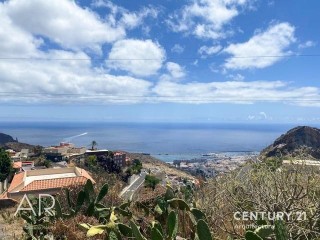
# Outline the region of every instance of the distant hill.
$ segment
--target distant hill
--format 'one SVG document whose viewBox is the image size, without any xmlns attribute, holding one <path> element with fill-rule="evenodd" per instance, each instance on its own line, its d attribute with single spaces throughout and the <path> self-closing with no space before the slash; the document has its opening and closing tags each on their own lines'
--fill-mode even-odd
<svg viewBox="0 0 320 240">
<path fill-rule="evenodd" d="M 9 142 L 15 142 L 15 141 L 12 137 L 12 136 L 2 133 L 0 133 L 0 145 L 3 145 Z"/>
<path fill-rule="evenodd" d="M 299 126 L 290 130 L 286 133 L 282 135 L 272 144 L 266 148 L 261 152 L 261 157 L 264 158 L 279 157 L 284 158 L 307 159 L 320 159 L 320 129 L 306 126 Z"/>
<path fill-rule="evenodd" d="M 36 146 L 24 143 L 21 143 L 15 140 L 12 136 L 2 133 L 0 133 L 0 147 L 4 148 L 5 149 L 13 149 L 13 150 L 18 152 L 22 150 L 20 149 L 25 149 L 34 150 L 32 149 Z"/>
</svg>

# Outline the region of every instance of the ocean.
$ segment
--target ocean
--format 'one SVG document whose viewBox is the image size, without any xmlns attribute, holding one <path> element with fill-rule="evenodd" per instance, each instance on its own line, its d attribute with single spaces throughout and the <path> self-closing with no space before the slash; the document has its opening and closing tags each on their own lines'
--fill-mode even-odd
<svg viewBox="0 0 320 240">
<path fill-rule="evenodd" d="M 222 153 L 226 152 L 231 153 L 258 152 L 270 144 L 279 136 L 295 126 L 291 124 L 234 124 L 216 123 L 212 124 L 190 123 L 93 123 L 71 122 L 43 122 L 39 123 L 23 122 L 0 122 L 0 132 L 8 134 L 16 138 L 21 142 L 37 145 L 38 144 L 44 146 L 56 145 L 62 142 L 71 142 L 78 146 L 82 146 L 89 147 L 91 142 L 95 140 L 99 149 L 122 150 L 132 152 L 148 153 L 164 161 L 171 161 L 177 159 L 192 159 L 210 153 Z"/>
</svg>

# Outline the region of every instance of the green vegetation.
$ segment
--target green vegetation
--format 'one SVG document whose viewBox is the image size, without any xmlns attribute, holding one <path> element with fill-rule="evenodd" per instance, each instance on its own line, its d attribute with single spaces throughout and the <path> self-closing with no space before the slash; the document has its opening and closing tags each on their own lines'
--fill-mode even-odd
<svg viewBox="0 0 320 240">
<path fill-rule="evenodd" d="M 51 161 L 50 161 L 46 159 L 44 161 L 44 165 L 46 168 L 50 168 L 52 165 Z"/>
<path fill-rule="evenodd" d="M 89 180 L 84 187 L 79 186 L 75 189 L 68 189 L 57 197 L 57 203 L 52 216 L 47 216 L 48 213 L 42 213 L 38 216 L 31 216 L 30 211 L 20 215 L 26 220 L 25 232 L 28 239 L 39 239 L 39 236 L 54 236 L 54 239 L 140 239 L 170 240 L 179 237 L 185 239 L 198 240 L 207 239 L 250 240 L 255 239 L 262 240 L 284 240 L 295 239 L 299 240 L 316 239 L 320 238 L 320 170 L 311 167 L 292 165 L 275 170 L 265 164 L 257 164 L 260 166 L 249 165 L 244 169 L 210 180 L 199 190 L 190 185 L 176 189 L 167 186 L 164 193 L 157 195 L 152 199 L 148 198 L 133 202 L 122 202 L 109 197 L 113 194 L 111 184 L 101 184 L 94 186 Z M 234 212 L 306 212 L 306 218 L 298 220 L 296 218 L 279 220 L 266 219 L 240 220 L 234 218 Z M 246 229 L 238 228 L 237 225 L 253 226 Z"/>
<path fill-rule="evenodd" d="M 156 177 L 152 175 L 148 175 L 150 174 L 146 175 L 145 180 L 145 186 L 151 188 L 152 190 L 156 190 L 155 189 L 157 185 L 158 184 L 162 181 Z"/>
<path fill-rule="evenodd" d="M 270 170 L 274 171 L 278 169 L 282 166 L 283 162 L 283 160 L 290 160 L 289 158 L 285 158 L 285 159 L 281 157 L 270 157 L 268 158 L 264 158 L 263 160 L 263 164 L 256 164 L 252 166 L 255 168 L 266 167 Z"/>
<path fill-rule="evenodd" d="M 238 170 L 219 178 L 209 180 L 207 184 L 201 189 L 196 192 L 195 198 L 208 217 L 208 223 L 214 233 L 221 239 L 225 239 L 229 236 L 235 239 L 240 239 L 244 237 L 245 233 L 243 229 L 236 226 L 261 225 L 260 220 L 239 220 L 234 218 L 234 212 L 267 212 L 276 213 L 281 212 L 296 215 L 290 219 L 285 218 L 284 223 L 289 234 L 288 238 L 275 238 L 279 231 L 274 232 L 266 239 L 318 239 L 320 236 L 320 174 L 319 169 L 311 166 L 295 165 L 294 164 L 275 169 L 264 163 L 254 165 L 249 165 L 240 171 Z M 276 221 L 268 218 L 263 224 L 275 227 Z M 306 218 L 298 219 L 299 213 L 304 213 Z M 247 235 L 253 235 L 251 232 Z M 259 238 L 250 238 L 253 239 L 261 239 Z"/>
<path fill-rule="evenodd" d="M 138 159 L 134 159 L 132 162 L 131 168 L 132 172 L 132 174 L 140 174 L 141 172 L 142 166 L 142 162 Z"/>
<path fill-rule="evenodd" d="M 209 180 L 200 187 L 196 188 L 184 180 L 185 185 L 173 190 L 170 186 L 164 187 L 156 185 L 161 181 L 151 174 L 146 176 L 144 194 L 138 201 L 124 202 L 118 197 L 120 191 L 123 187 L 119 182 L 119 175 L 107 173 L 101 165 L 93 166 L 93 178 L 98 181 L 94 186 L 89 180 L 86 185 L 66 190 L 57 196 L 57 204 L 52 216 L 48 216 L 46 212 L 42 213 L 38 216 L 30 216 L 30 211 L 20 215 L 26 220 L 25 232 L 27 239 L 41 239 L 41 236 L 54 236 L 54 239 L 124 239 L 142 239 L 169 240 L 178 238 L 195 240 L 210 239 L 247 240 L 255 239 L 260 240 L 297 240 L 320 239 L 320 171 L 318 167 L 302 165 L 284 165 L 280 164 L 279 158 L 270 158 L 270 162 L 247 164 L 243 168 Z M 292 213 L 293 218 L 273 219 L 254 219 L 240 220 L 234 217 L 235 212 L 268 212 L 275 213 L 279 212 Z M 137 172 L 142 163 L 138 160 L 134 160 L 133 167 Z M 302 219 L 298 219 L 294 214 L 299 212 L 305 214 Z M 240 226 L 249 226 L 244 228 Z"/>
<path fill-rule="evenodd" d="M 140 174 L 142 169 L 142 162 L 138 159 L 134 159 L 132 162 L 131 166 L 126 169 L 125 173 L 122 178 L 124 182 L 127 182 L 130 177 L 134 174 Z"/>
<path fill-rule="evenodd" d="M 165 195 L 160 197 L 153 203 L 148 204 L 140 202 L 134 203 L 126 202 L 119 205 L 105 206 L 102 201 L 108 193 L 109 189 L 108 184 L 105 184 L 96 192 L 92 183 L 89 179 L 85 186 L 78 192 L 74 203 L 70 195 L 70 191 L 66 189 L 66 195 L 68 204 L 67 208 L 63 208 L 59 200 L 57 199 L 54 211 L 44 211 L 38 213 L 38 208 L 37 199 L 32 200 L 33 206 L 36 210 L 36 216 L 29 211 L 23 212 L 19 215 L 27 222 L 24 228 L 26 239 L 46 239 L 49 237 L 54 237 L 54 239 L 84 239 L 84 236 L 72 231 L 69 226 L 76 221 L 77 231 L 84 232 L 87 238 L 99 236 L 99 239 L 114 239 L 116 240 L 127 239 L 148 240 L 146 239 L 165 240 L 174 240 L 178 236 L 182 236 L 188 239 L 201 240 L 213 240 L 208 224 L 206 222 L 206 217 L 202 211 L 196 208 L 192 207 L 185 201 L 176 197 L 177 192 L 168 187 Z M 142 223 L 139 214 L 144 213 L 145 222 Z M 51 201 L 45 202 L 46 205 L 50 207 Z M 183 224 L 179 224 L 183 218 L 185 220 Z M 138 215 L 134 216 L 135 211 Z M 65 231 L 67 226 L 68 231 Z"/>
<path fill-rule="evenodd" d="M 12 162 L 9 156 L 5 150 L 1 148 L 0 149 L 0 182 L 4 181 L 9 175 L 9 174 L 13 172 L 13 169 Z"/>
<path fill-rule="evenodd" d="M 285 224 L 280 220 L 276 220 L 274 226 L 270 225 L 261 225 L 256 229 L 253 231 L 250 230 L 246 231 L 245 235 L 245 239 L 248 240 L 265 240 L 270 239 L 270 238 L 273 234 L 275 238 L 275 240 L 288 240 L 289 238 L 288 233 L 286 229 Z"/>
<path fill-rule="evenodd" d="M 97 164 L 97 157 L 95 155 L 92 155 L 88 156 L 88 157 L 86 161 L 87 165 L 90 167 L 96 166 Z"/>
<path fill-rule="evenodd" d="M 35 157 L 40 157 L 43 153 L 43 147 L 39 145 L 37 145 L 33 147 L 33 152 Z"/>
</svg>

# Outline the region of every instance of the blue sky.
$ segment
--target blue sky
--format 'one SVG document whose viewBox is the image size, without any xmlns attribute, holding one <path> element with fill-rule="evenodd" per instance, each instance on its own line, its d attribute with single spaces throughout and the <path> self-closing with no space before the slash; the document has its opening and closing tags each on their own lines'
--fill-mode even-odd
<svg viewBox="0 0 320 240">
<path fill-rule="evenodd" d="M 99 0 L 94 1 L 40 0 L 10 0 L 0 2 L 0 77 L 1 89 L 0 116 L 3 121 L 75 121 L 168 122 L 208 122 L 291 123 L 303 124 L 320 122 L 320 72 L 319 68 L 320 58 L 319 0 L 306 1 L 218 0 L 115 1 Z"/>
</svg>

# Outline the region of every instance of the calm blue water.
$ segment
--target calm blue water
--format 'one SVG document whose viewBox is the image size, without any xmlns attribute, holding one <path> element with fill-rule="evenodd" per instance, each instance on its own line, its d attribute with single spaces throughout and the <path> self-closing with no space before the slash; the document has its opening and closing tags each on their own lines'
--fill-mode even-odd
<svg viewBox="0 0 320 240">
<path fill-rule="evenodd" d="M 173 159 L 176 155 L 183 156 L 185 155 L 191 158 L 200 154 L 215 152 L 246 151 L 259 151 L 271 143 L 278 137 L 295 125 L 265 124 L 192 124 L 144 123 L 39 123 L 0 123 L 0 132 L 2 132 L 18 138 L 19 142 L 24 142 L 32 144 L 38 144 L 44 146 L 55 145 L 62 141 L 69 141 L 79 146 L 90 146 L 90 141 L 95 140 L 98 144 L 98 148 L 117 149 L 134 152 L 143 152 L 150 153 L 159 157 L 164 160 Z"/>
</svg>

